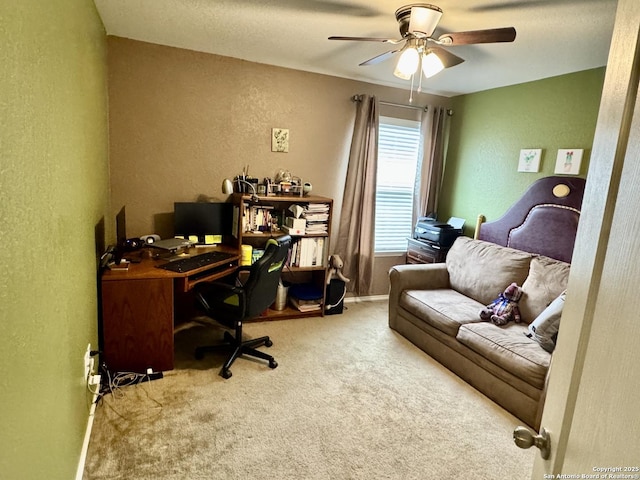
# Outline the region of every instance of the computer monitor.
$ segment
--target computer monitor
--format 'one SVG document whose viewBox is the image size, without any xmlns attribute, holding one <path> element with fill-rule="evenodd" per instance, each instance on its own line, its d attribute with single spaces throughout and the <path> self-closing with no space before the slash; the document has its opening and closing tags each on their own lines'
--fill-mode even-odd
<svg viewBox="0 0 640 480">
<path fill-rule="evenodd" d="M 228 235 L 232 234 L 233 211 L 233 204 L 222 202 L 174 202 L 174 232 L 176 236 L 182 236 L 186 238 L 193 237 L 198 237 L 198 243 L 213 243 L 207 239 L 210 239 L 212 235 L 216 239 L 214 243 L 220 243 L 222 235 Z"/>
<path fill-rule="evenodd" d="M 116 246 L 121 247 L 125 245 L 127 239 L 126 228 L 126 217 L 125 206 L 122 206 L 119 212 L 116 216 Z"/>
<path fill-rule="evenodd" d="M 114 264 L 120 264 L 124 253 L 127 239 L 126 228 L 126 219 L 125 206 L 122 207 L 116 216 L 116 246 L 112 250 Z"/>
</svg>

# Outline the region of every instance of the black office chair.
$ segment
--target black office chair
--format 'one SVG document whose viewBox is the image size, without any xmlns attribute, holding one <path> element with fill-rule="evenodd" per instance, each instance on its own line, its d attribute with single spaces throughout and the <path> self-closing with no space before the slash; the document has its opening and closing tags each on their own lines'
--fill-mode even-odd
<svg viewBox="0 0 640 480">
<path fill-rule="evenodd" d="M 243 354 L 267 360 L 270 368 L 277 368 L 277 363 L 273 357 L 255 348 L 262 345 L 269 347 L 273 344 L 268 336 L 243 341 L 242 334 L 243 321 L 257 317 L 275 301 L 282 269 L 286 261 L 292 238 L 287 235 L 268 241 L 263 256 L 250 266 L 239 267 L 233 283 L 211 282 L 198 284 L 194 289 L 197 305 L 205 314 L 224 326 L 235 329 L 235 337 L 225 330 L 224 334 L 225 344 L 197 347 L 195 353 L 196 359 L 203 359 L 204 353 L 231 346 L 234 350 L 223 366 L 220 373 L 226 380 L 232 376 L 230 368 L 234 361 Z M 243 273 L 248 271 L 248 278 L 240 283 Z"/>
</svg>

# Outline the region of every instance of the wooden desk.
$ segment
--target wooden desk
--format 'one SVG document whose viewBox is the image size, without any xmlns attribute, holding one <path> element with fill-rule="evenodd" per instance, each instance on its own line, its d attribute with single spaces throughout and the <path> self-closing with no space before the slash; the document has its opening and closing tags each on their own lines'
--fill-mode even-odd
<svg viewBox="0 0 640 480">
<path fill-rule="evenodd" d="M 186 252 L 195 255 L 214 250 L 226 251 L 235 255 L 228 260 L 196 269 L 186 273 L 178 273 L 156 267 L 167 261 L 162 259 L 143 258 L 140 263 L 130 263 L 128 270 L 108 270 L 103 273 L 101 281 L 102 316 L 102 325 L 101 334 L 103 358 L 110 371 L 117 372 L 127 371 L 145 373 L 149 367 L 155 372 L 174 369 L 174 346 L 173 335 L 176 304 L 176 296 L 183 295 L 199 282 L 212 281 L 226 276 L 236 271 L 239 254 L 238 249 L 220 246 L 209 248 L 192 248 Z"/>
</svg>

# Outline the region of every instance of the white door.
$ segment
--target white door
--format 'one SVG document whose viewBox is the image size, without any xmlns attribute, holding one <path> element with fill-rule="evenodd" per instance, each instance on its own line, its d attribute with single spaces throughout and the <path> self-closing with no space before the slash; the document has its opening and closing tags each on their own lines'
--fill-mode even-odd
<svg viewBox="0 0 640 480">
<path fill-rule="evenodd" d="M 537 455 L 531 479 L 560 478 L 640 478 L 640 105 L 638 101 L 638 86 L 640 74 L 640 0 L 619 0 L 614 31 L 578 233 L 559 338 L 550 373 L 547 397 L 541 425 L 549 432 L 551 440 L 551 457 L 546 461 Z"/>
</svg>

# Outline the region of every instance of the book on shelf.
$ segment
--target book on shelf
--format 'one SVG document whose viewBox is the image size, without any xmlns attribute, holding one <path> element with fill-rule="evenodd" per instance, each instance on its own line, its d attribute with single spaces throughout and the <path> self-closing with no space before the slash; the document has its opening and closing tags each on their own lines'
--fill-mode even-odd
<svg viewBox="0 0 640 480">
<path fill-rule="evenodd" d="M 297 309 L 302 312 L 309 312 L 319 310 L 321 310 L 321 300 L 304 300 L 298 299 L 294 297 L 290 297 L 290 301 L 293 306 Z"/>
<path fill-rule="evenodd" d="M 324 253 L 325 237 L 302 237 L 295 240 L 292 246 L 291 260 L 290 265 L 296 267 L 306 267 L 325 266 Z"/>
<path fill-rule="evenodd" d="M 275 208 L 271 205 L 252 205 L 245 203 L 244 206 L 243 227 L 243 231 L 270 231 L 273 220 L 272 210 Z"/>
</svg>

